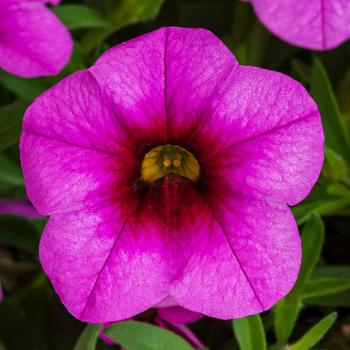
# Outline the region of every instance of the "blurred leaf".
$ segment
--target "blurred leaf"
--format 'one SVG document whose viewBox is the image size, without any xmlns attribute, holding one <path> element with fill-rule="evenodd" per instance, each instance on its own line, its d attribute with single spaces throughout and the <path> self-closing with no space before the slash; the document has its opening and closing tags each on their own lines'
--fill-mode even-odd
<svg viewBox="0 0 350 350">
<path fill-rule="evenodd" d="M 0 151 L 10 146 L 18 141 L 21 131 L 22 118 L 26 107 L 26 103 L 22 102 L 17 102 L 10 105 L 5 106 L 0 109 Z"/>
<path fill-rule="evenodd" d="M 5 346 L 3 345 L 1 341 L 0 342 L 0 350 L 6 350 Z"/>
<path fill-rule="evenodd" d="M 98 338 L 98 336 L 102 328 L 100 324 L 90 324 L 85 327 L 85 328 L 78 340 L 73 350 L 93 350 L 95 349 Z"/>
<path fill-rule="evenodd" d="M 323 223 L 321 219 L 318 215 L 313 214 L 307 222 L 304 227 L 302 231 L 302 262 L 301 267 L 295 287 L 298 288 L 302 285 L 304 281 L 308 280 L 317 262 L 319 261 L 324 241 L 324 227 Z"/>
<path fill-rule="evenodd" d="M 42 350 L 44 347 L 40 339 L 33 328 L 30 321 L 22 310 L 17 306 L 5 299 L 0 304 L 0 338 L 7 349 L 14 350 Z"/>
<path fill-rule="evenodd" d="M 350 198 L 350 192 L 348 188 L 342 184 L 337 182 L 333 183 L 328 186 L 327 187 L 327 192 L 328 194 L 333 196 L 337 196 L 341 198 Z"/>
<path fill-rule="evenodd" d="M 304 283 L 309 279 L 314 267 L 319 260 L 324 240 L 324 226 L 321 219 L 318 215 L 312 214 L 302 230 L 302 261 L 300 271 L 295 285 L 291 292 L 274 307 L 275 319 L 274 326 L 277 340 L 280 344 L 286 342 L 290 336 L 292 332 L 300 310 L 302 305 L 301 293 Z"/>
<path fill-rule="evenodd" d="M 298 80 L 305 84 L 309 83 L 310 79 L 310 67 L 302 61 L 298 59 L 294 58 L 293 58 L 291 63 L 292 65 L 292 69 Z"/>
<path fill-rule="evenodd" d="M 312 278 L 314 279 L 321 278 L 331 278 L 346 279 L 350 280 L 350 266 L 346 266 L 338 265 L 335 266 L 331 265 L 322 265 L 324 266 L 319 266 L 315 268 L 312 274 Z"/>
<path fill-rule="evenodd" d="M 319 322 L 308 331 L 304 335 L 303 337 L 293 344 L 288 346 L 288 350 L 307 350 L 309 349 L 321 340 L 321 339 L 334 323 L 337 317 L 337 313 L 331 313 Z"/>
<path fill-rule="evenodd" d="M 265 334 L 263 326 L 260 315 L 258 314 L 242 318 L 233 320 L 233 326 L 235 334 L 241 350 L 266 350 L 266 341 Z"/>
<path fill-rule="evenodd" d="M 85 36 L 82 41 L 82 46 L 87 52 L 90 51 L 110 35 L 116 31 L 131 24 L 152 19 L 157 16 L 161 7 L 165 0 L 150 0 L 146 1 L 132 0 L 121 0 L 115 10 L 106 16 L 110 25 L 109 27 L 101 30 L 92 31 Z"/>
<path fill-rule="evenodd" d="M 0 215 L 0 225 L 1 229 L 0 234 L 0 243 L 25 250 L 31 253 L 36 254 L 39 240 L 39 236 L 32 222 L 28 220 L 18 216 Z"/>
<path fill-rule="evenodd" d="M 302 293 L 302 298 L 306 298 L 322 296 L 341 292 L 350 288 L 350 280 L 343 279 L 329 278 L 319 278 L 321 279 L 312 280 L 307 282 L 303 285 L 301 293 Z"/>
<path fill-rule="evenodd" d="M 123 322 L 119 322 L 107 328 L 104 333 L 109 337 L 115 340 L 119 344 L 129 350 L 165 350 L 163 349 L 172 350 L 189 350 L 193 349 L 184 339 L 178 336 L 173 333 L 159 327 L 147 323 L 134 321 L 125 321 Z"/>
<path fill-rule="evenodd" d="M 106 28 L 109 24 L 98 11 L 85 5 L 70 4 L 68 5 L 62 5 L 54 7 L 53 10 L 56 14 L 66 26 L 70 30 L 85 28 Z"/>
<path fill-rule="evenodd" d="M 293 213 L 298 224 L 302 224 L 306 222 L 309 218 L 312 213 L 317 214 L 321 216 L 325 216 L 332 215 L 339 212 L 345 208 L 349 207 L 350 201 L 348 198 L 335 198 L 334 200 L 326 199 L 313 202 L 309 203 L 302 204 L 292 208 Z"/>
<path fill-rule="evenodd" d="M 6 187 L 11 186 L 20 186 L 24 185 L 24 182 L 20 167 L 9 159 L 4 154 L 0 154 L 0 189 L 4 184 Z"/>
<path fill-rule="evenodd" d="M 304 302 L 307 305 L 329 306 L 332 307 L 350 307 L 350 291 L 346 289 L 346 291 L 325 296 L 310 298 L 305 299 Z"/>
<path fill-rule="evenodd" d="M 321 112 L 322 119 L 325 133 L 325 139 L 326 145 L 340 155 L 350 164 L 350 142 L 345 130 L 339 107 L 326 71 L 321 61 L 316 57 L 313 62 L 311 76 L 311 94 L 315 99 Z"/>
<path fill-rule="evenodd" d="M 282 343 L 286 342 L 292 333 L 300 311 L 301 307 L 301 302 L 299 298 L 290 298 L 286 297 L 279 302 L 278 302 L 274 308 L 275 314 L 275 330 L 276 336 L 278 343 Z"/>
<path fill-rule="evenodd" d="M 233 51 L 237 58 L 240 64 L 257 66 L 262 65 L 265 59 L 266 55 L 266 51 L 268 47 L 268 43 L 270 39 L 270 35 L 265 28 L 261 25 L 259 21 L 255 21 L 254 25 L 248 39 L 236 47 Z"/>
<path fill-rule="evenodd" d="M 344 158 L 337 153 L 333 150 L 328 147 L 325 147 L 325 160 L 322 171 L 322 175 L 323 175 L 332 180 L 337 181 L 348 180 L 349 172 L 349 167 Z"/>
<path fill-rule="evenodd" d="M 0 70 L 0 82 L 4 87 L 13 92 L 13 93 L 27 101 L 31 101 L 32 100 L 43 92 L 47 87 L 42 82 L 42 80 L 34 79 L 27 79 L 14 76 L 4 71 Z"/>
</svg>

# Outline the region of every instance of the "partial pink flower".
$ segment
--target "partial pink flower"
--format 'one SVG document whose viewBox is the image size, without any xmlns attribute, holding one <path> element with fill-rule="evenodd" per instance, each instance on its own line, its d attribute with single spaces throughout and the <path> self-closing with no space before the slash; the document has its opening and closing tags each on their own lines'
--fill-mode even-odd
<svg viewBox="0 0 350 350">
<path fill-rule="evenodd" d="M 153 322 L 160 327 L 168 330 L 175 333 L 183 338 L 191 345 L 196 349 L 203 349 L 204 345 L 198 338 L 190 329 L 186 324 L 192 323 L 198 320 L 203 316 L 200 314 L 190 311 L 178 306 L 173 307 L 169 307 L 159 308 L 156 315 L 154 317 Z M 105 343 L 112 345 L 116 344 L 114 340 L 106 336 L 104 332 L 100 332 L 100 337 Z M 107 327 L 114 323 L 109 323 L 104 325 Z"/>
<path fill-rule="evenodd" d="M 0 285 L 0 303 L 2 301 L 3 297 L 3 291 L 1 286 L 1 282 Z"/>
<path fill-rule="evenodd" d="M 8 72 L 25 78 L 42 76 L 55 75 L 67 64 L 71 55 L 73 44 L 72 39 L 68 31 L 54 13 L 48 9 L 45 3 L 56 4 L 60 1 L 54 0 L 49 1 L 37 0 L 0 0 L 0 67 Z"/>
<path fill-rule="evenodd" d="M 204 29 L 171 28 L 160 29 L 110 49 L 89 69 L 77 72 L 66 78 L 36 99 L 25 114 L 20 145 L 21 161 L 29 197 L 39 213 L 51 216 L 40 241 L 40 258 L 43 268 L 64 304 L 74 316 L 87 322 L 111 322 L 129 318 L 159 303 L 171 301 L 192 311 L 223 319 L 241 317 L 268 309 L 290 291 L 297 277 L 301 258 L 301 249 L 298 229 L 289 207 L 306 197 L 319 175 L 323 159 L 323 132 L 318 108 L 301 84 L 282 74 L 254 67 L 241 66 L 220 40 Z"/>
<path fill-rule="evenodd" d="M 305 48 L 317 50 L 326 50 L 334 48 L 338 46 L 350 38 L 350 0 L 296 0 L 250 0 L 257 15 L 261 21 L 270 31 L 283 40 L 293 45 Z"/>
</svg>

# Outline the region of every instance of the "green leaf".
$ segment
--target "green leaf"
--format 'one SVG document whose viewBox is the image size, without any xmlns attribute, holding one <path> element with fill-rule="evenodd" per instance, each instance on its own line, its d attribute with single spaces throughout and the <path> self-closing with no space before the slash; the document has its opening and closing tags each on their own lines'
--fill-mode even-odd
<svg viewBox="0 0 350 350">
<path fill-rule="evenodd" d="M 348 188 L 342 184 L 338 182 L 335 182 L 326 187 L 327 193 L 333 196 L 336 196 L 342 198 L 350 198 L 350 192 Z"/>
<path fill-rule="evenodd" d="M 277 340 L 280 344 L 286 342 L 290 336 L 292 332 L 302 305 L 302 300 L 301 293 L 304 283 L 309 279 L 314 267 L 319 260 L 324 240 L 324 226 L 321 218 L 317 215 L 311 215 L 302 231 L 302 251 L 303 253 L 301 267 L 297 281 L 292 291 L 274 307 L 275 314 L 274 325 Z"/>
<path fill-rule="evenodd" d="M 312 274 L 312 279 L 323 278 L 332 278 L 345 279 L 350 280 L 350 266 L 342 265 L 323 265 L 315 268 Z"/>
<path fill-rule="evenodd" d="M 172 350 L 193 350 L 193 348 L 182 338 L 169 331 L 147 323 L 134 321 L 126 321 L 124 322 L 119 322 L 107 328 L 104 332 L 107 336 L 113 339 L 123 347 L 129 350 L 165 350 L 163 349 Z"/>
<path fill-rule="evenodd" d="M 82 333 L 79 338 L 73 350 L 93 350 L 95 349 L 98 338 L 98 336 L 102 328 L 100 324 L 90 324 L 88 325 L 87 325 Z"/>
<path fill-rule="evenodd" d="M 111 23 L 109 27 L 101 30 L 96 30 L 89 33 L 82 39 L 82 46 L 86 52 L 89 52 L 110 35 L 120 29 L 134 23 L 141 22 L 152 19 L 157 16 L 165 0 L 150 0 L 146 1 L 132 0 L 121 0 L 115 10 L 108 14 L 107 17 L 108 22 Z"/>
<path fill-rule="evenodd" d="M 320 321 L 314 326 L 300 339 L 295 343 L 289 346 L 288 345 L 288 350 L 307 350 L 319 342 L 321 339 L 334 323 L 337 317 L 337 313 L 331 313 Z"/>
<path fill-rule="evenodd" d="M 18 141 L 21 131 L 21 127 L 22 119 L 24 112 L 26 108 L 26 103 L 22 102 L 17 102 L 10 105 L 5 106 L 0 109 L 0 151 L 12 145 Z"/>
<path fill-rule="evenodd" d="M 238 59 L 241 64 L 248 65 L 262 65 L 265 59 L 269 41 L 271 37 L 266 29 L 259 22 L 255 22 L 251 32 L 247 40 L 239 45 L 233 50 Z"/>
<path fill-rule="evenodd" d="M 341 292 L 350 288 L 350 280 L 345 279 L 327 278 L 319 278 L 321 279 L 312 280 L 307 282 L 303 285 L 301 293 L 302 293 L 302 298 L 307 298 L 323 296 L 337 293 Z"/>
<path fill-rule="evenodd" d="M 345 129 L 338 104 L 335 97 L 333 90 L 326 71 L 321 61 L 316 57 L 313 62 L 311 74 L 311 93 L 317 103 L 321 113 L 325 134 L 325 139 L 326 145 L 340 155 L 350 164 L 350 142 Z"/>
<path fill-rule="evenodd" d="M 24 182 L 20 167 L 9 159 L 4 154 L 0 154 L 0 188 L 4 186 L 7 188 L 10 186 L 23 186 Z"/>
<path fill-rule="evenodd" d="M 309 82 L 310 80 L 310 67 L 302 61 L 296 58 L 293 58 L 291 62 L 292 66 L 292 69 L 295 75 L 297 76 L 298 80 L 305 84 Z"/>
<path fill-rule="evenodd" d="M 85 28 L 106 28 L 109 24 L 102 16 L 98 11 L 94 9 L 87 6 L 81 5 L 69 4 L 71 5 L 64 5 L 56 6 L 53 10 L 56 14 L 66 26 L 70 30 L 80 29 Z"/>
<path fill-rule="evenodd" d="M 347 290 L 342 292 L 329 295 L 320 297 L 308 298 L 303 301 L 307 305 L 328 306 L 333 307 L 331 308 L 338 307 L 350 307 L 350 294 L 349 290 Z"/>
<path fill-rule="evenodd" d="M 0 71 L 0 82 L 4 87 L 13 92 L 13 93 L 27 101 L 31 101 L 32 100 L 43 92 L 47 87 L 42 82 L 37 79 L 26 79 L 14 76 L 4 71 Z"/>
<path fill-rule="evenodd" d="M 304 282 L 304 281 L 308 280 L 316 264 L 319 260 L 324 241 L 324 227 L 323 223 L 321 219 L 318 215 L 313 214 L 307 222 L 305 226 L 302 231 L 302 250 L 303 254 L 301 267 L 298 278 L 295 288 L 299 288 Z"/>
<path fill-rule="evenodd" d="M 321 216 L 325 216 L 334 215 L 340 212 L 349 206 L 350 202 L 349 198 L 336 198 L 333 200 L 327 199 L 315 201 L 314 202 L 302 204 L 295 207 L 294 206 L 292 210 L 296 220 L 297 220 L 298 224 L 303 224 L 309 219 L 311 214 L 317 214 Z"/>
<path fill-rule="evenodd" d="M 10 350 L 44 350 L 45 348 L 42 340 L 38 335 L 30 320 L 21 308 L 11 302 L 6 297 L 0 304 L 0 338 L 5 347 Z"/>
<path fill-rule="evenodd" d="M 300 311 L 302 305 L 300 299 L 301 298 L 291 298 L 286 297 L 279 302 L 278 302 L 274 308 L 275 314 L 275 318 L 274 325 L 276 336 L 278 343 L 282 343 L 286 342 L 292 333 Z"/>
<path fill-rule="evenodd" d="M 239 344 L 240 350 L 266 350 L 266 341 L 265 334 L 263 326 L 260 315 L 257 314 L 243 318 L 233 320 L 233 326 L 236 337 Z"/>
<path fill-rule="evenodd" d="M 0 234 L 0 244 L 4 244 L 12 247 L 16 247 L 29 252 L 33 254 L 37 253 L 39 239 L 40 237 L 36 230 L 32 220 L 29 220 L 18 216 L 10 215 L 0 215 L 0 225 L 1 229 Z"/>
<path fill-rule="evenodd" d="M 328 179 L 332 181 L 349 181 L 349 167 L 347 163 L 344 158 L 333 150 L 328 147 L 325 147 L 325 160 L 322 171 L 322 175 Z"/>
<path fill-rule="evenodd" d="M 0 340 L 0 350 L 6 350 L 6 349 L 2 342 Z"/>
</svg>

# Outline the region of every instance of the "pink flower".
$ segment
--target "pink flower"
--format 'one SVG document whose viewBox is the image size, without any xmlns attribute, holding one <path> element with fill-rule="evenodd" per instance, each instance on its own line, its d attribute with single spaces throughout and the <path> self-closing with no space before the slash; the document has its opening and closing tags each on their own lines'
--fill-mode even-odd
<svg viewBox="0 0 350 350">
<path fill-rule="evenodd" d="M 290 44 L 306 48 L 318 50 L 326 50 L 334 48 L 338 46 L 350 38 L 350 0 L 250 0 L 258 17 L 265 26 L 273 33 Z"/>
<path fill-rule="evenodd" d="M 289 208 L 306 197 L 318 177 L 323 159 L 323 132 L 318 108 L 301 84 L 282 74 L 253 67 L 240 66 L 229 50 L 211 33 L 202 29 L 163 28 L 117 46 L 107 52 L 89 69 L 74 73 L 36 99 L 25 114 L 20 146 L 22 164 L 28 194 L 39 213 L 51 216 L 40 242 L 40 260 L 45 271 L 64 304 L 74 316 L 87 322 L 111 322 L 129 318 L 161 302 L 164 307 L 170 300 L 187 309 L 211 316 L 225 319 L 241 317 L 268 309 L 291 289 L 297 276 L 301 257 L 300 241 L 297 226 Z"/>
<path fill-rule="evenodd" d="M 202 343 L 192 331 L 188 328 L 186 324 L 195 322 L 202 317 L 202 315 L 194 312 L 190 311 L 178 306 L 173 307 L 159 308 L 156 315 L 154 317 L 153 322 L 160 327 L 166 329 L 175 333 L 182 337 L 192 345 L 196 349 L 202 349 L 205 347 Z M 107 336 L 101 331 L 100 337 L 103 341 L 111 345 L 115 345 L 115 341 Z M 104 326 L 107 327 L 114 323 L 109 323 Z"/>
<path fill-rule="evenodd" d="M 23 77 L 34 77 L 52 75 L 56 75 L 68 62 L 71 55 L 73 43 L 69 33 L 65 27 L 55 15 L 46 7 L 45 3 L 57 4 L 60 1 L 54 0 L 49 1 L 39 0 L 0 0 L 0 67 L 10 73 Z"/>
</svg>

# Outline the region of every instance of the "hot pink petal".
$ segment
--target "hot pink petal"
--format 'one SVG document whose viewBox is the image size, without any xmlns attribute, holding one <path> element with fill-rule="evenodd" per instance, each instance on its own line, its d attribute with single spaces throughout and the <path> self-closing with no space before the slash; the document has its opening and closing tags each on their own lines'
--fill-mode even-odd
<svg viewBox="0 0 350 350">
<path fill-rule="evenodd" d="M 110 322 L 130 317 L 147 309 L 163 298 L 167 292 L 169 256 L 158 232 L 153 232 L 154 228 L 149 226 L 146 222 L 143 226 L 143 232 L 135 232 L 134 227 L 136 222 L 130 217 L 135 214 L 132 210 L 127 218 L 120 218 L 116 208 L 107 208 L 88 212 L 57 215 L 52 216 L 45 229 L 40 245 L 40 259 L 44 270 L 51 280 L 62 301 L 72 314 L 83 321 L 94 322 Z"/>
<path fill-rule="evenodd" d="M 26 170 L 24 174 L 27 186 L 27 193 L 39 212 L 44 215 L 81 209 L 97 205 L 101 206 L 105 205 L 106 200 L 117 193 L 121 196 L 124 187 L 108 190 L 119 181 L 133 181 L 128 179 L 128 168 L 132 172 L 135 165 L 127 146 L 120 144 L 125 134 L 124 129 L 115 121 L 115 116 L 108 107 L 94 78 L 87 70 L 76 73 L 65 79 L 42 95 L 26 112 L 23 127 L 23 133 L 20 146 L 22 167 Z M 93 203 L 87 199 L 95 194 L 95 199 Z"/>
<path fill-rule="evenodd" d="M 347 0 L 300 0 L 296 1 L 292 0 L 250 0 L 253 6 L 257 15 L 262 22 L 269 30 L 282 39 L 290 43 L 301 47 L 319 50 L 327 50 L 338 46 L 350 38 L 350 2 Z"/>
<path fill-rule="evenodd" d="M 207 129 L 199 128 L 196 132 L 202 135 L 201 139 L 203 143 L 202 149 L 209 149 L 200 156 L 207 170 L 208 183 L 213 187 L 230 179 L 230 190 L 235 193 L 250 198 L 266 198 L 293 205 L 305 198 L 318 178 L 323 162 L 323 150 L 324 138 L 320 115 L 315 103 L 301 84 L 282 74 L 253 67 L 240 66 L 232 77 L 228 80 L 228 84 L 218 91 L 218 95 L 208 103 L 210 114 L 206 121 Z M 216 152 L 210 152 L 210 144 L 215 142 L 215 139 L 219 139 Z"/>
<path fill-rule="evenodd" d="M 2 0 L 0 3 L 0 67 L 13 74 L 23 77 L 33 77 L 51 75 L 56 75 L 67 63 L 70 57 L 72 50 L 72 40 L 68 31 L 55 15 L 48 9 L 42 1 L 6 1 Z"/>
<path fill-rule="evenodd" d="M 296 223 L 288 207 L 272 203 L 234 198 L 223 200 L 219 197 L 208 199 L 207 205 L 211 212 L 212 216 L 205 224 L 206 235 L 200 234 L 196 237 L 196 242 L 189 240 L 187 251 L 183 250 L 183 255 L 188 255 L 188 260 L 181 279 L 172 286 L 171 293 L 181 306 L 214 317 L 226 319 L 237 318 L 260 312 L 269 308 L 292 288 L 297 276 L 300 264 L 301 254 L 300 240 Z"/>
<path fill-rule="evenodd" d="M 175 307 L 169 307 L 159 308 L 157 315 L 164 320 L 173 324 L 185 324 L 194 322 L 200 319 L 204 315 L 182 308 L 184 307 L 177 306 L 173 306 Z"/>
</svg>

